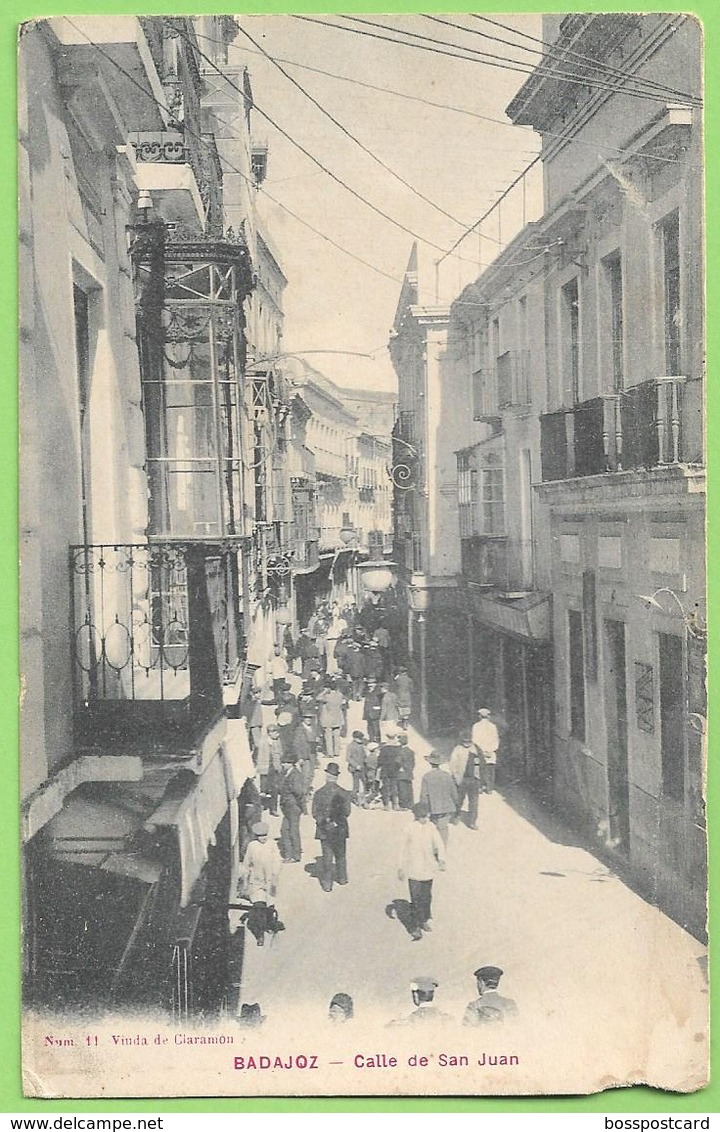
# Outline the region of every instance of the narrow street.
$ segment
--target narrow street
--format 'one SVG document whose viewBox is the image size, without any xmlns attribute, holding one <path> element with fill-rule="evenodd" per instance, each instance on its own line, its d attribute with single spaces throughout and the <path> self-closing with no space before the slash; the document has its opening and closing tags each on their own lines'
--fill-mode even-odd
<svg viewBox="0 0 720 1132">
<path fill-rule="evenodd" d="M 517 1000 L 518 1016 L 512 1046 L 528 1052 L 541 1090 L 560 1089 L 565 1072 L 579 1073 L 590 1089 L 599 1082 L 627 1081 L 628 1066 L 636 1066 L 635 1080 L 651 1080 L 671 1063 L 678 1074 L 677 1049 L 701 1060 L 706 1000 L 705 947 L 633 892 L 589 852 L 561 833 L 549 837 L 500 794 L 480 798 L 479 829 L 476 833 L 462 824 L 451 827 L 446 869 L 433 883 L 433 932 L 414 943 L 400 922 L 385 913 L 392 899 L 407 898 L 407 886 L 396 877 L 401 836 L 411 814 L 353 808 L 348 855 L 350 884 L 325 894 L 309 871 L 319 850 L 310 816 L 302 820 L 303 861 L 283 866 L 277 904 L 286 929 L 262 950 L 247 938 L 242 1001 L 261 1003 L 268 1032 L 303 1035 L 323 1029 L 330 999 L 338 990 L 351 994 L 355 1005 L 354 1035 L 383 1034 L 387 1022 L 412 1011 L 409 983 L 414 976 L 430 975 L 440 983 L 434 1002 L 456 1020 L 455 1041 L 468 1039 L 468 1029 L 459 1025 L 466 1004 L 475 997 L 474 969 L 483 964 L 496 964 L 506 971 L 499 991 Z M 416 796 L 431 745 L 413 729 L 409 741 L 416 753 Z M 360 705 L 351 705 L 349 729 L 359 715 Z M 350 786 L 342 761 L 341 785 Z M 499 1045 L 496 1034 L 482 1034 Z M 511 1033 L 506 1023 L 502 1041 Z"/>
</svg>

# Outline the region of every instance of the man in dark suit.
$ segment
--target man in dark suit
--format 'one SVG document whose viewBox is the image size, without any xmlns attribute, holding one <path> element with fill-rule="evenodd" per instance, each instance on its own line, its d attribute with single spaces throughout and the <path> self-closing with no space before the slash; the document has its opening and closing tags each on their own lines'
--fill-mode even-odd
<svg viewBox="0 0 720 1132">
<path fill-rule="evenodd" d="M 296 756 L 291 752 L 286 752 L 282 759 L 282 775 L 279 785 L 280 808 L 283 815 L 280 837 L 280 852 L 284 860 L 292 862 L 300 861 L 302 854 L 300 834 L 300 815 L 305 812 L 305 785 L 302 775 L 296 765 Z"/>
<path fill-rule="evenodd" d="M 346 843 L 349 835 L 348 818 L 351 811 L 351 801 L 349 793 L 338 785 L 340 769 L 336 762 L 329 762 L 325 770 L 326 782 L 313 796 L 312 815 L 316 822 L 316 839 L 320 841 L 322 856 L 320 871 L 320 883 L 324 891 L 331 892 L 334 880 L 341 885 L 348 884 L 346 856 Z"/>
<path fill-rule="evenodd" d="M 314 774 L 317 764 L 317 739 L 318 735 L 316 719 L 304 709 L 303 715 L 293 734 L 291 752 L 295 755 L 301 771 L 305 785 L 306 795 L 309 799 L 312 792 Z"/>
</svg>

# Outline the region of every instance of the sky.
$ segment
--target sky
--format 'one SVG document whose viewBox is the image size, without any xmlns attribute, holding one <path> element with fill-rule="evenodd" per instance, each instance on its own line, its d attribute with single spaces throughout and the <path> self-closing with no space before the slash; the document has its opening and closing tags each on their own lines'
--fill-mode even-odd
<svg viewBox="0 0 720 1132">
<path fill-rule="evenodd" d="M 286 274 L 284 349 L 307 354 L 307 360 L 341 385 L 392 390 L 396 384 L 387 348 L 404 274 L 415 238 L 421 239 L 433 300 L 451 301 L 522 227 L 523 213 L 528 221 L 542 214 L 540 166 L 529 175 L 524 195 L 519 186 L 477 232 L 465 237 L 452 255 L 442 259 L 439 294 L 435 294 L 434 264 L 491 205 L 538 152 L 539 139 L 528 127 L 513 127 L 503 111 L 527 76 L 491 61 L 466 61 L 371 38 L 389 33 L 333 15 L 317 19 L 363 30 L 362 35 L 289 16 L 241 16 L 237 17 L 241 30 L 231 48 L 230 63 L 242 60 L 249 68 L 256 107 L 252 117 L 253 139 L 269 146 L 267 178 L 258 194 L 258 207 Z M 537 63 L 538 53 L 528 54 L 515 35 L 467 14 L 449 17 L 455 28 L 426 16 L 365 14 L 360 18 L 527 63 Z M 403 180 L 403 184 L 330 121 L 259 49 L 274 58 L 304 65 L 282 67 L 353 136 Z M 392 219 L 387 219 L 348 192 L 267 121 L 265 114 L 338 178 Z M 534 36 L 542 35 L 539 15 L 497 16 L 505 24 Z M 277 205 L 284 206 L 318 231 L 312 231 Z M 355 259 L 332 246 L 318 232 L 351 252 Z M 487 39 L 486 35 L 516 41 L 517 47 Z"/>
</svg>

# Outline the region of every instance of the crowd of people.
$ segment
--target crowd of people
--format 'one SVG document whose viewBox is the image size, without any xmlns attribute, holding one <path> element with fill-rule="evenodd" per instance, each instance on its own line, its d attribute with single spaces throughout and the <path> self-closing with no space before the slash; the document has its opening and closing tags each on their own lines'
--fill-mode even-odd
<svg viewBox="0 0 720 1132">
<path fill-rule="evenodd" d="M 315 823 L 314 836 L 321 850 L 310 866 L 325 893 L 348 883 L 347 852 L 352 807 L 412 812 L 413 820 L 405 829 L 398 866 L 399 878 L 408 883 L 409 901 L 395 901 L 385 911 L 400 920 L 414 942 L 432 929 L 432 885 L 437 873 L 444 870 L 450 826 L 462 820 L 471 831 L 477 829 L 479 795 L 492 792 L 500 734 L 488 708 L 481 708 L 472 728 L 461 731 L 448 760 L 432 750 L 416 796 L 417 756 L 411 745 L 408 725 L 413 710 L 414 684 L 405 664 L 396 664 L 392 636 L 374 608 L 370 618 L 355 606 L 320 605 L 294 641 L 288 629 L 270 656 L 262 678 L 253 689 L 246 714 L 255 773 L 244 785 L 239 798 L 240 838 L 240 896 L 248 902 L 244 923 L 259 945 L 284 928 L 273 905 L 283 865 L 302 861 L 301 816 L 310 813 Z M 264 812 L 281 818 L 279 842 L 271 841 Z M 349 791 L 339 785 L 343 759 L 353 787 Z M 348 729 L 348 708 L 355 701 L 351 715 L 360 724 Z"/>
</svg>

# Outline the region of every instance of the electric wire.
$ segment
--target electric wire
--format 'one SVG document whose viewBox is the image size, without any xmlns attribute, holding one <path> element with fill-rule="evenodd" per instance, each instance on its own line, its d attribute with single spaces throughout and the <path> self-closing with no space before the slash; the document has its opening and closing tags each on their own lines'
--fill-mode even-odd
<svg viewBox="0 0 720 1132">
<path fill-rule="evenodd" d="M 352 252 L 299 216 L 263 188 L 263 193 L 269 200 L 299 223 L 307 228 L 317 236 L 363 266 L 381 275 L 396 284 L 401 284 L 404 280 L 387 272 Z M 150 101 L 170 115 L 170 109 L 137 81 L 134 76 L 119 64 L 115 59 L 90 37 L 68 17 L 62 17 L 117 70 L 121 73 Z M 256 183 L 240 169 L 227 159 L 221 157 L 221 161 L 229 171 L 237 174 L 253 189 L 257 188 Z M 184 123 L 183 129 L 190 136 L 202 143 L 204 138 Z"/>
<path fill-rule="evenodd" d="M 527 47 L 504 38 L 433 15 L 423 15 L 424 19 L 445 26 L 529 53 L 541 56 L 541 61 L 527 61 L 533 68 L 537 68 L 549 60 L 558 64 L 562 64 L 577 58 L 582 66 L 597 72 L 597 78 L 609 81 L 630 80 L 637 91 L 646 90 L 650 96 L 659 95 L 665 99 L 681 97 L 687 101 L 691 101 L 697 97 L 686 92 L 681 92 L 635 73 L 615 68 L 598 60 L 569 51 L 554 51 L 551 44 L 544 44 L 550 50 L 544 50 L 539 46 Z"/>
<path fill-rule="evenodd" d="M 462 107 L 434 101 L 404 92 L 381 86 L 285 58 L 275 57 L 281 62 L 288 66 L 318 74 L 367 89 L 442 110 L 473 118 L 516 130 L 531 128 L 517 125 L 506 119 L 501 119 Z M 561 133 L 543 129 L 543 136 L 565 141 L 572 140 L 574 144 L 591 150 L 602 158 L 597 145 L 574 137 L 571 132 Z M 690 164 L 683 160 L 659 154 L 644 154 L 644 159 L 669 164 L 675 164 L 694 169 L 701 169 L 702 166 Z M 627 152 L 627 147 L 616 147 L 603 143 L 603 149 L 617 155 L 621 155 Z M 196 32 L 197 37 L 216 44 L 221 42 L 217 38 Z M 257 53 L 248 48 L 242 49 L 250 54 Z"/>
<path fill-rule="evenodd" d="M 263 49 L 243 26 L 239 24 L 239 29 L 261 54 L 270 62 L 326 117 L 347 137 L 382 168 L 390 174 L 415 195 L 461 228 L 467 227 L 465 223 L 454 216 L 424 194 L 389 166 L 352 133 L 328 111 L 325 107 L 282 67 L 281 63 Z"/>
<path fill-rule="evenodd" d="M 591 66 L 619 78 L 630 77 L 632 73 L 595 59 L 591 56 L 565 48 L 559 50 L 557 43 L 552 43 L 541 38 L 511 27 L 493 18 L 472 13 L 467 13 L 474 19 L 491 25 L 507 31 L 516 36 L 532 42 L 554 53 L 559 62 L 566 58 L 574 59 L 586 66 Z M 637 78 L 636 80 L 646 86 L 654 87 L 660 92 L 666 92 L 670 95 L 688 100 L 698 99 L 697 95 L 682 91 L 676 89 L 648 78 Z M 505 40 L 509 46 L 522 46 L 512 44 Z M 479 33 L 491 39 L 487 33 Z M 540 54 L 544 55 L 547 53 L 541 50 Z"/>
<path fill-rule="evenodd" d="M 445 251 L 442 246 L 427 238 L 419 235 L 413 230 L 371 202 L 339 176 L 329 169 L 265 111 L 253 100 L 253 109 L 279 132 L 287 140 L 323 171 L 336 183 L 370 209 L 400 230 L 411 236 L 415 240 L 441 252 Z M 234 83 L 229 78 L 215 62 L 196 45 L 192 45 L 199 55 L 207 61 L 225 80 L 229 86 L 244 97 L 244 92 Z M 174 27 L 174 31 L 187 42 L 193 43 L 187 35 Z M 448 254 L 444 253 L 443 258 Z"/>
<path fill-rule="evenodd" d="M 529 75 L 535 72 L 534 66 L 513 65 L 502 57 L 428 37 L 404 30 L 398 30 L 353 16 L 342 16 L 341 18 L 363 24 L 362 29 L 338 24 L 334 24 L 322 19 L 294 14 L 291 18 L 361 35 L 395 44 L 501 69 Z M 550 73 L 568 83 L 591 89 L 603 90 L 612 93 L 618 93 L 618 86 L 593 80 L 588 76 L 575 73 L 549 70 Z M 643 91 L 630 89 L 626 86 L 623 93 L 648 100 L 662 102 L 668 101 L 653 96 Z M 393 33 L 394 38 L 369 30 L 369 28 L 379 28 Z M 407 39 L 396 38 L 399 34 L 428 42 L 412 42 Z M 446 50 L 441 45 L 454 48 L 453 52 Z"/>
<path fill-rule="evenodd" d="M 399 34 L 432 43 L 436 43 L 470 53 L 484 60 L 500 60 L 507 64 L 509 70 L 520 70 L 524 73 L 532 74 L 537 68 L 538 64 L 492 53 L 427 36 L 401 28 Z M 618 91 L 618 77 L 612 77 L 612 82 L 602 81 L 606 76 L 589 76 L 576 71 L 562 70 L 548 66 L 543 66 L 544 73 L 563 80 L 572 81 L 601 90 Z M 667 93 L 663 92 L 662 96 L 658 97 L 658 92 L 645 90 L 645 81 L 631 73 L 623 72 L 623 90 L 634 95 L 656 101 L 667 102 Z M 342 19 L 389 31 L 396 30 L 386 25 L 360 17 L 343 15 Z M 447 25 L 448 22 L 439 17 L 430 15 L 423 17 L 437 23 Z M 501 41 L 520 50 L 528 50 L 520 45 L 509 44 L 505 41 Z M 699 101 L 695 95 L 685 95 L 689 101 Z M 460 25 L 448 24 L 457 30 Z"/>
</svg>

